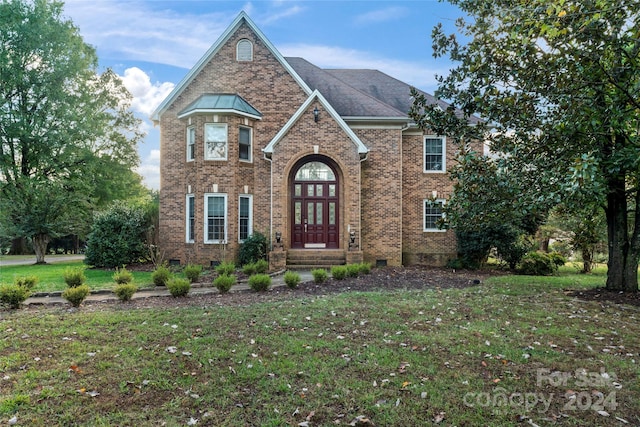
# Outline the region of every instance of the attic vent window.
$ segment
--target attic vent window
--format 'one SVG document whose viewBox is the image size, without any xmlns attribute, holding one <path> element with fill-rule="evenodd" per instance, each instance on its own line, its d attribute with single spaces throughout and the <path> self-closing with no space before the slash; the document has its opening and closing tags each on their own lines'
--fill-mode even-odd
<svg viewBox="0 0 640 427">
<path fill-rule="evenodd" d="M 253 61 L 253 46 L 252 42 L 246 39 L 242 39 L 237 43 L 236 50 L 237 61 Z"/>
</svg>

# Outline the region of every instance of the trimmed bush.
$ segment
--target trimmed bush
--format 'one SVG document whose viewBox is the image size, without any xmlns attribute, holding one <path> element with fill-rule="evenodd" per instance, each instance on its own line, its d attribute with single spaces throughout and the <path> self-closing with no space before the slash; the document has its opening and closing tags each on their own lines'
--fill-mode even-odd
<svg viewBox="0 0 640 427">
<path fill-rule="evenodd" d="M 223 262 L 214 268 L 219 275 L 225 275 L 223 274 L 229 275 L 233 274 L 235 271 L 235 264 L 232 262 Z"/>
<path fill-rule="evenodd" d="M 557 266 L 548 254 L 541 252 L 531 252 L 523 257 L 516 270 L 519 274 L 528 275 L 553 275 L 557 270 Z"/>
<path fill-rule="evenodd" d="M 335 266 L 331 267 L 331 274 L 334 279 L 339 280 L 344 280 L 347 275 L 347 267 L 343 265 L 339 265 L 341 266 Z"/>
<path fill-rule="evenodd" d="M 323 269 L 313 269 L 311 272 L 312 275 L 316 284 L 319 284 L 325 282 L 328 278 L 328 274 L 327 270 Z"/>
<path fill-rule="evenodd" d="M 360 275 L 361 274 L 370 274 L 371 270 L 371 264 L 366 262 L 363 262 L 359 264 L 358 263 Z"/>
<path fill-rule="evenodd" d="M 63 271 L 63 276 L 64 280 L 68 287 L 72 288 L 82 286 L 86 281 L 86 277 L 84 273 L 84 268 L 76 268 L 68 267 Z"/>
<path fill-rule="evenodd" d="M 271 277 L 266 274 L 255 274 L 249 278 L 248 283 L 251 289 L 257 292 L 264 291 L 268 290 L 271 285 Z"/>
<path fill-rule="evenodd" d="M 156 269 L 152 274 L 152 278 L 153 282 L 156 286 L 166 286 L 168 281 L 171 279 L 172 275 L 169 269 L 166 265 L 159 265 Z"/>
<path fill-rule="evenodd" d="M 242 272 L 248 276 L 250 276 L 256 274 L 256 264 L 254 263 L 248 263 L 250 264 L 245 264 L 242 269 Z"/>
<path fill-rule="evenodd" d="M 197 282 L 202 272 L 203 268 L 201 265 L 188 264 L 184 269 L 184 273 L 187 278 L 192 283 Z"/>
<path fill-rule="evenodd" d="M 136 285 L 132 283 L 122 283 L 115 286 L 113 293 L 122 301 L 128 301 L 132 299 L 132 297 L 138 289 Z"/>
<path fill-rule="evenodd" d="M 213 280 L 213 284 L 218 290 L 222 294 L 226 293 L 236 284 L 237 278 L 233 273 L 232 275 L 222 274 L 217 277 Z"/>
<path fill-rule="evenodd" d="M 263 259 L 259 260 L 255 262 L 256 273 L 259 274 L 263 274 L 268 272 L 269 266 L 268 262 Z"/>
<path fill-rule="evenodd" d="M 85 284 L 73 287 L 69 287 L 62 292 L 62 297 L 68 301 L 73 307 L 79 307 L 82 303 L 87 297 L 90 293 L 90 288 Z"/>
<path fill-rule="evenodd" d="M 300 282 L 301 282 L 301 278 L 299 273 L 292 271 L 286 271 L 284 275 L 284 279 L 285 283 L 289 288 L 293 289 L 297 288 Z"/>
<path fill-rule="evenodd" d="M 360 273 L 360 265 L 358 264 L 350 264 L 346 266 L 347 272 L 347 276 L 353 278 L 358 277 Z"/>
<path fill-rule="evenodd" d="M 124 267 L 121 269 L 116 268 L 116 270 L 113 276 L 114 281 L 118 284 L 128 284 L 132 282 L 133 280 L 133 274 Z"/>
<path fill-rule="evenodd" d="M 183 297 L 187 296 L 191 288 L 191 284 L 188 279 L 178 278 L 170 278 L 167 283 L 166 286 L 170 293 L 174 297 Z"/>
<path fill-rule="evenodd" d="M 259 260 L 266 258 L 268 243 L 266 236 L 258 232 L 256 232 L 247 238 L 240 247 L 238 258 L 239 264 L 243 266 L 249 264 L 254 263 Z"/>
<path fill-rule="evenodd" d="M 12 309 L 18 309 L 22 304 L 30 295 L 30 291 L 27 287 L 19 285 L 13 284 L 5 285 L 0 287 L 0 304 L 4 305 Z"/>
<path fill-rule="evenodd" d="M 37 276 L 24 276 L 22 277 L 16 277 L 14 281 L 14 285 L 23 287 L 24 288 L 30 291 L 37 285 L 38 281 L 39 280 Z"/>
<path fill-rule="evenodd" d="M 564 266 L 565 265 L 567 261 L 565 257 L 561 254 L 557 252 L 552 252 L 548 254 L 554 264 L 558 267 Z"/>
</svg>

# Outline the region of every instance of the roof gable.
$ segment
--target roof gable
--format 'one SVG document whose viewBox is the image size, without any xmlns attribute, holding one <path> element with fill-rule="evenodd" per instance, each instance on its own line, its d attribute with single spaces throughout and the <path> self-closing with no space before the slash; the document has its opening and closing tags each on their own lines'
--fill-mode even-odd
<svg viewBox="0 0 640 427">
<path fill-rule="evenodd" d="M 318 90 L 315 90 L 300 107 L 295 113 L 263 150 L 264 154 L 272 154 L 275 147 L 283 138 L 314 101 L 317 100 L 338 124 L 347 135 L 357 148 L 359 154 L 364 155 L 369 151 L 365 145 Z"/>
<path fill-rule="evenodd" d="M 156 122 L 159 121 L 162 114 L 202 70 L 211 59 L 231 37 L 243 23 L 246 23 L 272 54 L 300 86 L 308 96 L 312 91 L 302 78 L 301 78 L 270 41 L 266 37 L 244 11 L 241 11 L 232 23 L 220 36 L 217 40 L 191 69 L 183 79 L 176 85 L 172 91 L 162 102 L 151 115 L 151 119 Z"/>
</svg>

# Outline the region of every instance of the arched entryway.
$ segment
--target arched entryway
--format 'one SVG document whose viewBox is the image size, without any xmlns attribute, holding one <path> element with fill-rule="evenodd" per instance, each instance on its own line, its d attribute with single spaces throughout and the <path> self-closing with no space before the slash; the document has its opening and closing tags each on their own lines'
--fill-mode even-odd
<svg viewBox="0 0 640 427">
<path fill-rule="evenodd" d="M 291 223 L 292 248 L 301 249 L 339 249 L 339 206 L 340 200 L 339 179 L 335 165 L 327 158 L 323 156 L 310 156 L 301 160 L 294 166 L 290 177 Z"/>
</svg>

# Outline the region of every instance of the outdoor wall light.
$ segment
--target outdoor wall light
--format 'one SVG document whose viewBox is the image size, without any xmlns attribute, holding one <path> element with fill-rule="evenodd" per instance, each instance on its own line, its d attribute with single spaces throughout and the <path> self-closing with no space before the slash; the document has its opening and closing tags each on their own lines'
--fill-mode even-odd
<svg viewBox="0 0 640 427">
<path fill-rule="evenodd" d="M 317 123 L 319 120 L 319 112 L 320 112 L 316 106 L 313 111 L 314 119 L 315 122 Z"/>
<path fill-rule="evenodd" d="M 278 232 L 275 233 L 275 235 L 276 243 L 279 244 L 281 243 L 282 235 L 282 233 L 278 231 Z"/>
</svg>

